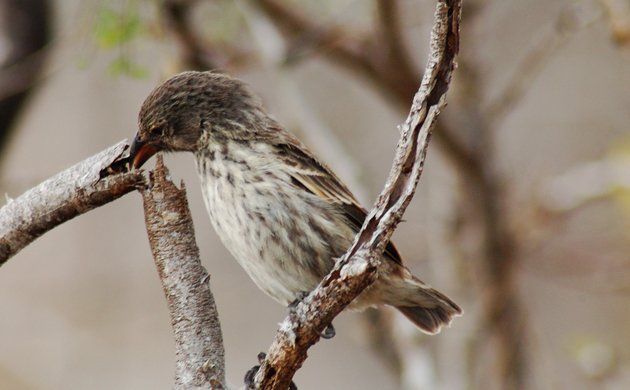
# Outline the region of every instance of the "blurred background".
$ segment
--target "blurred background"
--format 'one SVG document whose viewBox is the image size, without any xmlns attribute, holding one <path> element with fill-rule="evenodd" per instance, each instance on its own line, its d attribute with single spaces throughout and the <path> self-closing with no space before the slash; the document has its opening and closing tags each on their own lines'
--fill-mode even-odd
<svg viewBox="0 0 630 390">
<path fill-rule="evenodd" d="M 630 5 L 629 0 L 464 0 L 461 51 L 448 105 L 435 130 L 424 173 L 416 196 L 394 238 L 413 273 L 454 298 L 466 312 L 438 336 L 427 337 L 390 310 L 344 313 L 336 319 L 337 337 L 317 344 L 294 380 L 301 389 L 622 389 L 630 388 Z M 424 67 L 435 2 L 426 0 L 197 0 L 87 0 L 2 0 L 0 12 L 0 204 L 75 163 L 135 133 L 137 112 L 145 96 L 160 82 L 183 69 L 223 69 L 249 82 L 280 122 L 293 130 L 340 174 L 367 207 L 374 201 L 389 171 L 398 134 Z M 20 252 L 0 269 L 0 389 L 170 389 L 174 368 L 173 344 L 165 302 L 149 251 L 139 194 L 134 193 L 58 227 Z M 209 271 L 224 333 L 228 382 L 237 389 L 260 351 L 266 351 L 286 310 L 258 291 L 219 242 L 206 217 L 192 156 L 168 155 L 166 161 L 174 178 L 186 183 L 203 262 Z"/>
</svg>

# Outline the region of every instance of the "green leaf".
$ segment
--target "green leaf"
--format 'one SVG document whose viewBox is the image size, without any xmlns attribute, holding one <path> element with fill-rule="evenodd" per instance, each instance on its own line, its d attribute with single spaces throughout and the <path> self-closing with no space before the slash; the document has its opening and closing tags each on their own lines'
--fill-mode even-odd
<svg viewBox="0 0 630 390">
<path fill-rule="evenodd" d="M 111 62 L 108 67 L 108 71 L 115 76 L 127 75 L 133 78 L 144 78 L 148 76 L 148 72 L 147 69 L 139 65 L 131 60 L 128 56 L 124 55 L 120 55 Z"/>
<path fill-rule="evenodd" d="M 98 11 L 94 28 L 94 33 L 97 44 L 102 48 L 109 49 L 117 47 L 127 43 L 139 35 L 141 31 L 141 20 L 136 10 L 129 10 L 125 12 L 120 12 L 109 8 L 103 7 Z"/>
</svg>

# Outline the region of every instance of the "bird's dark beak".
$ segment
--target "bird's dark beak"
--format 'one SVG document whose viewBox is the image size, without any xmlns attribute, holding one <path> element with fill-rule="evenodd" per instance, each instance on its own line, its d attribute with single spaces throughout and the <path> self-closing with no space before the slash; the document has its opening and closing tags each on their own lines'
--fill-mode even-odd
<svg viewBox="0 0 630 390">
<path fill-rule="evenodd" d="M 129 160 L 132 162 L 131 164 L 134 169 L 140 168 L 143 164 L 155 154 L 159 151 L 158 147 L 154 144 L 149 142 L 142 141 L 137 133 L 131 145 Z"/>
</svg>

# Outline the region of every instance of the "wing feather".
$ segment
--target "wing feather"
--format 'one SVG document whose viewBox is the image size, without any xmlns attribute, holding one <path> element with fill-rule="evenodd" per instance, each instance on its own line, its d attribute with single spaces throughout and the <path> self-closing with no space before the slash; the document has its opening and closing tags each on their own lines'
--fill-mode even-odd
<svg viewBox="0 0 630 390">
<path fill-rule="evenodd" d="M 282 152 L 277 154 L 284 157 L 286 165 L 292 168 L 290 174 L 295 185 L 301 189 L 309 192 L 319 197 L 327 202 L 335 204 L 341 207 L 343 213 L 355 232 L 359 231 L 362 226 L 367 215 L 367 211 L 359 203 L 351 192 L 327 166 L 316 159 L 297 139 L 292 138 L 283 143 L 275 145 Z M 402 265 L 402 257 L 392 242 L 388 242 L 385 251 L 385 256 L 396 263 Z"/>
</svg>

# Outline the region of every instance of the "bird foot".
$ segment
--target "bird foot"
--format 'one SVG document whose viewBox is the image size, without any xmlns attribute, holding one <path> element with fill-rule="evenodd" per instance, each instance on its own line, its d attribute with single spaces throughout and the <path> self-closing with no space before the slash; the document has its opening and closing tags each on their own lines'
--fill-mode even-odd
<svg viewBox="0 0 630 390">
<path fill-rule="evenodd" d="M 260 368 L 260 366 L 264 361 L 267 355 L 263 352 L 260 352 L 257 357 L 259 364 L 253 367 L 247 371 L 244 377 L 245 390 L 255 390 L 255 385 L 254 381 L 257 373 Z M 292 380 L 289 387 L 289 390 L 299 390 Z"/>
</svg>

